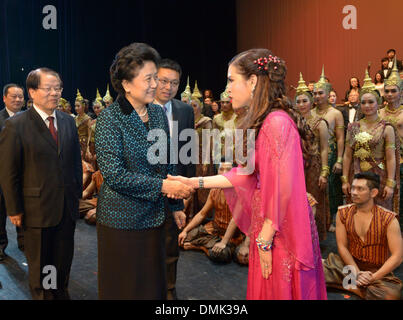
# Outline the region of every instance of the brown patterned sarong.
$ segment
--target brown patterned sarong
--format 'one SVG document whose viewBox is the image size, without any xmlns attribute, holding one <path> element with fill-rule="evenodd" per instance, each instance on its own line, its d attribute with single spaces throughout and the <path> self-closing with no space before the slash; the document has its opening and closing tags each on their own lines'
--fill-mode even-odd
<svg viewBox="0 0 403 320">
<path fill-rule="evenodd" d="M 365 300 L 401 300 L 402 281 L 396 277 L 391 273 L 385 276 L 380 280 L 375 281 L 369 285 L 364 287 L 357 287 L 357 289 L 350 289 L 350 290 L 343 288 L 343 279 L 347 276 L 343 271 L 345 264 L 339 255 L 332 253 L 330 253 L 327 259 L 323 261 L 323 265 L 326 283 L 327 286 L 342 290 L 350 291 L 358 295 Z M 375 272 L 380 268 L 375 266 L 355 260 L 357 265 L 361 271 L 370 271 L 373 273 Z"/>
</svg>

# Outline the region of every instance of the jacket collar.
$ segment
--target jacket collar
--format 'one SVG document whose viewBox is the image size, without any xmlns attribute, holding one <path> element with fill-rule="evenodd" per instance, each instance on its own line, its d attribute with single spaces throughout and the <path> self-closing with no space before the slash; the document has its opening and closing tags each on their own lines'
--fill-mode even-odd
<svg viewBox="0 0 403 320">
<path fill-rule="evenodd" d="M 119 95 L 117 99 L 117 101 L 121 110 L 123 114 L 128 115 L 130 115 L 134 110 L 134 109 L 130 103 L 124 96 L 120 95 Z"/>
</svg>

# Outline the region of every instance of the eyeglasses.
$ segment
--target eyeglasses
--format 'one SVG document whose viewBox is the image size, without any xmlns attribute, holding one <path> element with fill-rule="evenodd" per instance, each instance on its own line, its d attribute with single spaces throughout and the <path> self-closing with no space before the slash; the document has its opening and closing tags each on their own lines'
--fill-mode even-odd
<svg viewBox="0 0 403 320">
<path fill-rule="evenodd" d="M 24 100 L 24 96 L 22 95 L 9 95 L 7 96 L 14 100 L 19 99 Z"/>
<path fill-rule="evenodd" d="M 61 93 L 63 90 L 63 88 L 61 87 L 38 87 L 38 89 L 40 89 L 44 91 L 48 94 L 50 93 L 52 89 L 57 93 Z"/>
<path fill-rule="evenodd" d="M 178 87 L 179 85 L 179 81 L 175 80 L 171 81 L 169 81 L 165 79 L 159 79 L 159 83 L 163 86 L 165 86 L 169 83 L 172 87 Z"/>
</svg>

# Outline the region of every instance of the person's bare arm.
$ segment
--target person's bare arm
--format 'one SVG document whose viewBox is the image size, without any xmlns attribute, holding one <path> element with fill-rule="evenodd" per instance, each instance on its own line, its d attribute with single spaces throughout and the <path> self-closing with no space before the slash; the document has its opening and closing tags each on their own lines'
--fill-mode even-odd
<svg viewBox="0 0 403 320">
<path fill-rule="evenodd" d="M 392 180 L 395 181 L 396 163 L 395 148 L 392 148 L 391 145 L 395 145 L 395 132 L 391 126 L 387 126 L 385 129 L 385 147 L 386 145 L 385 152 L 386 164 L 387 176 L 388 180 Z M 390 186 L 385 185 L 382 195 L 385 199 L 390 199 L 393 195 L 395 189 Z"/>
<path fill-rule="evenodd" d="M 219 188 L 223 189 L 224 188 L 232 188 L 233 186 L 231 183 L 225 176 L 221 175 L 217 175 L 213 176 L 203 177 L 204 187 L 205 189 Z M 180 176 L 174 176 L 168 175 L 168 180 L 174 180 L 179 181 L 189 186 L 194 189 L 198 189 L 199 187 L 199 179 L 198 177 L 192 178 L 188 178 Z"/>
<path fill-rule="evenodd" d="M 380 280 L 386 275 L 390 273 L 395 269 L 400 266 L 403 261 L 403 242 L 401 234 L 401 231 L 399 223 L 397 219 L 393 219 L 393 221 L 389 225 L 387 229 L 387 237 L 388 245 L 391 255 L 388 259 L 379 270 L 372 275 L 372 281 Z"/>
<path fill-rule="evenodd" d="M 352 147 L 351 149 L 350 145 L 346 144 L 345 149 L 343 160 L 343 177 L 347 178 L 347 180 L 349 176 L 349 172 L 352 160 Z M 345 195 L 349 195 L 350 193 L 350 185 L 349 181 L 343 181 L 342 184 L 342 188 L 343 192 Z"/>
<path fill-rule="evenodd" d="M 84 173 L 83 176 L 83 185 L 86 185 L 91 177 L 91 173 L 88 171 Z"/>
<path fill-rule="evenodd" d="M 237 228 L 237 226 L 233 218 L 232 218 L 222 239 L 220 242 L 216 243 L 212 249 L 213 252 L 217 253 L 222 251 L 230 241 L 232 238 Z"/>
<path fill-rule="evenodd" d="M 335 132 L 337 147 L 337 155 L 338 159 L 342 159 L 343 158 L 344 146 L 345 142 L 344 135 L 344 121 L 342 113 L 338 110 L 336 110 L 335 115 L 336 113 L 335 120 Z M 334 173 L 341 173 L 342 169 L 342 164 L 338 162 L 336 162 L 333 168 L 332 167 Z"/>
<path fill-rule="evenodd" d="M 213 203 L 209 193 L 209 195 L 205 204 L 202 209 L 198 212 L 184 229 L 179 235 L 178 238 L 178 243 L 180 246 L 183 245 L 184 241 L 187 237 L 187 233 L 193 229 L 201 224 L 204 220 L 213 207 Z"/>
<path fill-rule="evenodd" d="M 325 122 L 321 121 L 318 127 L 320 140 L 320 149 L 321 161 L 322 169 L 324 166 L 328 166 L 328 145 L 329 135 L 327 126 Z M 318 184 L 321 190 L 323 190 L 327 187 L 328 177 L 323 177 L 325 176 L 320 175 L 318 179 Z"/>
<path fill-rule="evenodd" d="M 82 195 L 82 199 L 84 199 L 84 200 L 92 196 L 96 189 L 96 184 L 94 180 L 91 181 L 91 182 L 83 192 Z"/>
</svg>

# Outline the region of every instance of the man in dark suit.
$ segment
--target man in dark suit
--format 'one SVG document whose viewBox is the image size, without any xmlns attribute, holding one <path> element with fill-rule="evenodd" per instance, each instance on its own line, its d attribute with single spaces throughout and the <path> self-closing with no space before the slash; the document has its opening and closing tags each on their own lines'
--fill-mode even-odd
<svg viewBox="0 0 403 320">
<path fill-rule="evenodd" d="M 348 100 L 344 107 L 340 109 L 338 109 L 342 112 L 344 120 L 344 126 L 345 134 L 349 125 L 347 124 L 357 121 L 361 120 L 364 116 L 361 110 L 360 105 L 359 98 L 359 94 L 357 91 L 353 90 L 349 93 L 348 98 Z"/>
<path fill-rule="evenodd" d="M 169 59 L 163 59 L 159 66 L 158 73 L 159 83 L 156 92 L 156 97 L 154 103 L 162 106 L 166 113 L 170 127 L 171 145 L 178 146 L 173 148 L 173 153 L 177 159 L 170 160 L 178 160 L 177 169 L 177 174 L 186 177 L 195 177 L 195 164 L 185 164 L 183 160 L 180 156 L 180 151 L 182 147 L 190 141 L 190 137 L 185 141 L 178 141 L 178 137 L 184 129 L 194 129 L 194 113 L 192 107 L 185 103 L 174 98 L 178 90 L 182 71 L 179 64 Z M 178 240 L 179 230 L 171 214 L 169 214 L 165 225 L 166 237 L 166 255 L 168 300 L 177 299 L 175 286 L 176 282 L 177 262 L 179 258 L 179 251 Z"/>
<path fill-rule="evenodd" d="M 389 68 L 389 58 L 387 57 L 385 57 L 381 59 L 381 70 L 377 71 L 380 73 L 384 76 L 384 79 L 387 79 L 389 77 L 392 70 L 392 68 Z"/>
<path fill-rule="evenodd" d="M 394 49 L 389 49 L 387 52 L 387 56 L 389 61 L 388 62 L 388 67 L 391 71 L 393 68 L 393 66 L 396 54 L 396 50 Z M 397 67 L 399 72 L 402 72 L 403 70 L 403 64 L 401 60 L 396 59 Z M 388 76 L 388 78 L 390 74 L 389 72 Z M 385 78 L 387 78 L 386 76 Z"/>
<path fill-rule="evenodd" d="M 0 132 L 4 125 L 6 120 L 11 117 L 20 112 L 24 104 L 24 88 L 17 84 L 11 83 L 4 86 L 3 91 L 3 100 L 5 107 L 4 109 L 0 111 Z M 7 215 L 6 210 L 4 197 L 0 187 L 0 261 L 2 261 L 6 258 L 5 250 L 8 244 L 8 240 L 6 228 Z M 16 227 L 17 233 L 17 241 L 19 249 L 23 251 L 24 247 L 23 231 L 21 227 Z"/>
<path fill-rule="evenodd" d="M 14 225 L 24 228 L 25 252 L 29 269 L 29 286 L 33 299 L 69 299 L 68 283 L 74 248 L 74 234 L 76 221 L 79 217 L 78 202 L 82 192 L 82 171 L 79 140 L 75 123 L 71 116 L 56 110 L 62 91 L 62 81 L 55 71 L 45 68 L 40 68 L 29 73 L 26 83 L 28 93 L 33 100 L 33 107 L 7 120 L 5 126 L 0 135 L 0 181 L 6 203 L 7 214 Z"/>
</svg>

